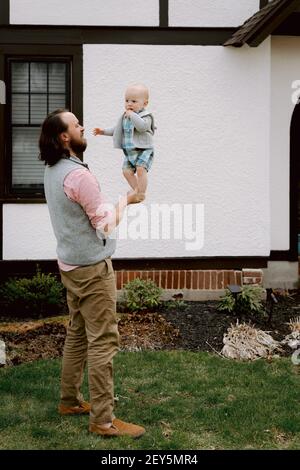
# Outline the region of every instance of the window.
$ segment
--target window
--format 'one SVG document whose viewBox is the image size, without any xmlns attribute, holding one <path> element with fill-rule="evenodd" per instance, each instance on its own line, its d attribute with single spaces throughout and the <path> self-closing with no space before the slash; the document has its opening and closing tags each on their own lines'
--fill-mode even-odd
<svg viewBox="0 0 300 470">
<path fill-rule="evenodd" d="M 47 114 L 58 108 L 71 108 L 70 72 L 71 66 L 70 59 L 59 58 L 43 59 L 35 59 L 9 58 L 8 63 L 8 76 L 9 80 L 8 105 L 7 136 L 8 150 L 11 157 L 10 164 L 10 185 L 9 192 L 16 195 L 43 196 L 43 185 L 44 163 L 38 160 L 39 149 L 38 142 L 40 131 L 40 127 Z"/>
</svg>

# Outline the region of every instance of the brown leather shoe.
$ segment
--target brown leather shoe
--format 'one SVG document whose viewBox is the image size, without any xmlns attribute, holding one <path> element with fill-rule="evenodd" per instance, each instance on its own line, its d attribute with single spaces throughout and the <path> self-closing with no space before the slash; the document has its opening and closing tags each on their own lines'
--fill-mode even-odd
<svg viewBox="0 0 300 470">
<path fill-rule="evenodd" d="M 59 414 L 64 415 L 72 415 L 89 414 L 91 408 L 90 403 L 84 401 L 79 404 L 80 405 L 74 406 L 66 406 L 62 404 L 61 403 L 58 407 Z"/>
<path fill-rule="evenodd" d="M 127 435 L 132 437 L 137 438 L 141 436 L 145 433 L 145 428 L 134 424 L 125 422 L 115 418 L 112 423 L 110 428 L 106 429 L 95 423 L 91 423 L 89 427 L 89 431 L 97 434 L 104 437 L 115 437 Z"/>
</svg>

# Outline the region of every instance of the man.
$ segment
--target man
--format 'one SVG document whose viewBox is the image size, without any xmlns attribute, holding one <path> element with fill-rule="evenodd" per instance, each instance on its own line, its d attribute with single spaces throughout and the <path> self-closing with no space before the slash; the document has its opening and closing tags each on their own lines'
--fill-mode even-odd
<svg viewBox="0 0 300 470">
<path fill-rule="evenodd" d="M 87 145 L 83 128 L 74 114 L 66 110 L 56 110 L 47 117 L 43 123 L 39 143 L 41 160 L 45 161 L 44 188 L 52 225 L 57 241 L 58 262 L 62 281 L 66 289 L 70 318 L 64 349 L 62 365 L 60 415 L 90 414 L 89 431 L 104 436 L 113 436 L 128 435 L 134 437 L 138 437 L 145 433 L 145 428 L 116 419 L 113 412 L 114 403 L 112 359 L 118 350 L 119 340 L 116 315 L 116 294 L 114 273 L 110 257 L 115 250 L 115 240 L 107 237 L 119 223 L 127 205 L 137 202 L 137 195 L 133 190 L 122 198 L 112 211 L 108 209 L 96 179 L 76 155 L 85 150 Z M 84 400 L 80 390 L 86 361 L 88 366 L 88 375 L 90 398 L 90 404 Z"/>
</svg>

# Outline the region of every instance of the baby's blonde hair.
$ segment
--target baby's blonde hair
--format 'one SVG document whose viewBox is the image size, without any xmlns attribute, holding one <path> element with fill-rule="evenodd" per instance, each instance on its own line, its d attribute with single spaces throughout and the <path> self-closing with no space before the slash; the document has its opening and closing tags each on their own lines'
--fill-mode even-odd
<svg viewBox="0 0 300 470">
<path fill-rule="evenodd" d="M 144 99 L 147 101 L 149 100 L 149 91 L 147 87 L 144 84 L 140 83 L 135 83 L 128 86 L 127 89 L 128 90 L 133 88 L 140 92 Z"/>
</svg>

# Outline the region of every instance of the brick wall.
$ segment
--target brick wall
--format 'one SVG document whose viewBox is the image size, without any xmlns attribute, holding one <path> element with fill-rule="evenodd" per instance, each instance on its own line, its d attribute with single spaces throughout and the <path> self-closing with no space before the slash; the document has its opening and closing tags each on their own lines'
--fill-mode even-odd
<svg viewBox="0 0 300 470">
<path fill-rule="evenodd" d="M 121 290 L 126 283 L 136 278 L 140 278 L 145 280 L 149 279 L 153 281 L 160 287 L 164 289 L 205 290 L 216 290 L 225 289 L 228 284 L 247 285 L 262 285 L 263 277 L 262 269 L 245 269 L 241 270 L 176 270 L 144 271 L 115 271 L 117 289 Z"/>
<path fill-rule="evenodd" d="M 243 285 L 262 285 L 263 279 L 263 273 L 261 269 L 243 269 L 242 272 Z"/>
</svg>

